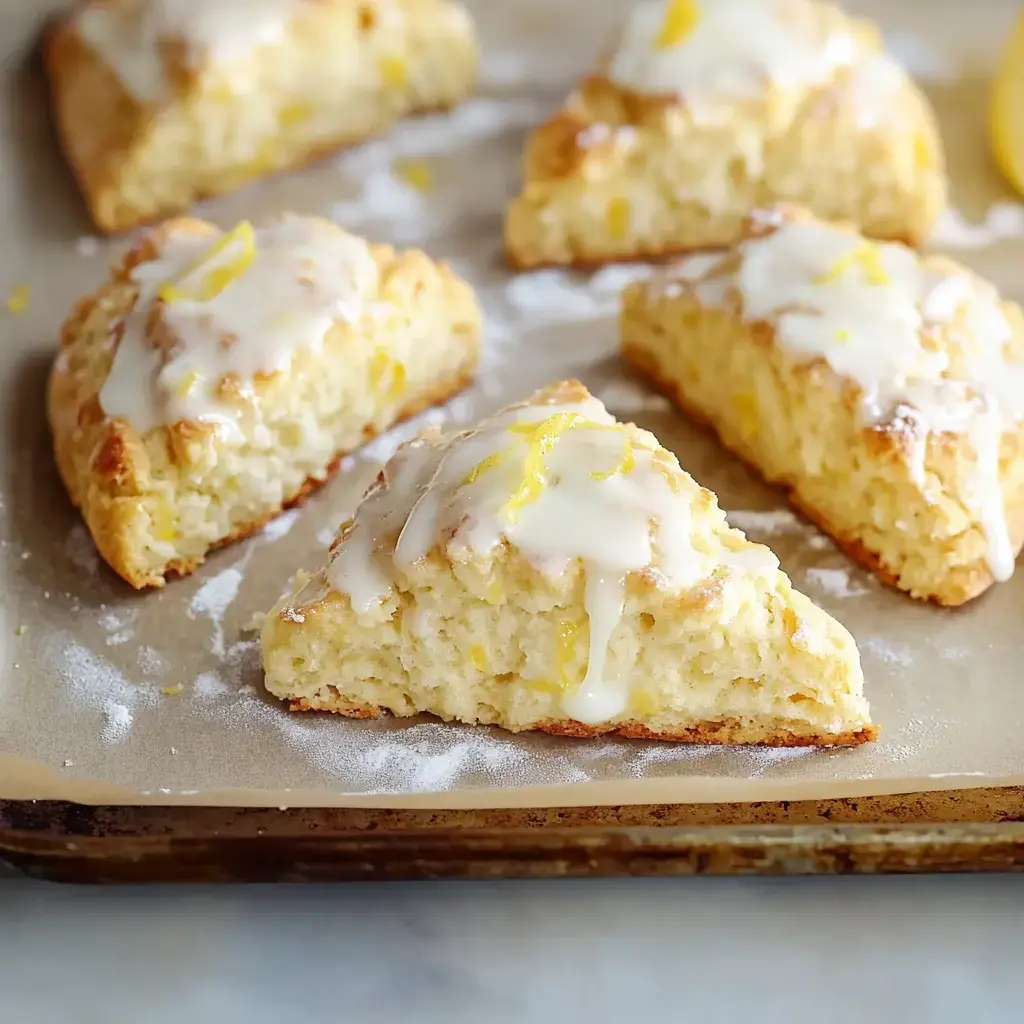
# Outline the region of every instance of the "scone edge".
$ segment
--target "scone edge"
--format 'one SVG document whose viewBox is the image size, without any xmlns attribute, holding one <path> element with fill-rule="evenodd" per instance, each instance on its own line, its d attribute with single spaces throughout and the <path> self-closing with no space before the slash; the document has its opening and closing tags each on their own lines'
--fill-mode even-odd
<svg viewBox="0 0 1024 1024">
<path fill-rule="evenodd" d="M 787 482 L 769 478 L 741 452 L 726 442 L 711 419 L 687 402 L 678 386 L 663 376 L 657 363 L 648 353 L 623 342 L 621 352 L 624 359 L 636 373 L 667 398 L 693 423 L 711 433 L 722 446 L 767 484 L 782 493 L 788 503 L 806 519 L 830 537 L 843 552 L 855 562 L 872 573 L 884 583 L 914 598 L 930 601 L 941 606 L 958 607 L 981 595 L 993 585 L 994 579 L 986 567 L 980 564 L 950 574 L 941 580 L 935 580 L 929 591 L 908 590 L 901 586 L 899 576 L 860 540 L 837 529 L 813 507 L 802 501 L 796 488 Z M 1024 530 L 1023 522 L 1014 526 L 1015 536 Z"/>
</svg>

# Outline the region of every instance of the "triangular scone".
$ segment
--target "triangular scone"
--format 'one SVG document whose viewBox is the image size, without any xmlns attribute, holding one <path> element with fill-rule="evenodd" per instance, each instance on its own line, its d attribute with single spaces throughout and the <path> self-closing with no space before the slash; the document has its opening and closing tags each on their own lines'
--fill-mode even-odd
<svg viewBox="0 0 1024 1024">
<path fill-rule="evenodd" d="M 523 268 L 548 264 L 594 264 L 613 259 L 651 257 L 732 243 L 752 210 L 781 200 L 802 203 L 824 218 L 850 220 L 872 236 L 919 242 L 945 203 L 942 145 L 929 104 L 901 67 L 880 49 L 877 30 L 869 23 L 849 18 L 833 5 L 803 0 L 641 0 L 630 13 L 616 50 L 596 73 L 584 79 L 562 110 L 530 137 L 525 155 L 523 192 L 506 211 L 506 247 L 512 263 Z"/>
<path fill-rule="evenodd" d="M 869 242 L 851 229 L 819 222 L 791 208 L 758 216 L 748 227 L 746 239 L 725 255 L 699 254 L 679 262 L 650 283 L 630 286 L 623 297 L 622 344 L 625 357 L 693 417 L 711 424 L 728 447 L 788 493 L 793 504 L 834 537 L 851 556 L 912 596 L 960 605 L 1011 574 L 1024 537 L 1024 316 L 1015 304 L 1000 300 L 994 287 L 947 259 L 923 258 L 901 245 Z"/>
<path fill-rule="evenodd" d="M 398 255 L 390 246 L 374 246 L 322 219 L 286 216 L 256 231 L 246 221 L 225 235 L 211 224 L 187 219 L 168 222 L 137 244 L 113 270 L 109 283 L 79 302 L 63 329 L 60 351 L 51 374 L 48 405 L 57 463 L 72 501 L 80 508 L 102 556 L 135 587 L 161 586 L 166 576 L 190 573 L 210 549 L 248 534 L 322 484 L 345 453 L 392 424 L 463 389 L 474 373 L 479 347 L 480 313 L 470 287 L 416 250 Z"/>
<path fill-rule="evenodd" d="M 86 0 L 56 22 L 44 41 L 44 55 L 61 142 L 98 227 L 106 231 L 121 230 L 183 210 L 199 198 L 227 192 L 252 179 L 309 162 L 313 158 L 382 131 L 406 114 L 451 107 L 469 94 L 476 74 L 476 41 L 471 19 L 461 4 L 447 0 Z"/>
<path fill-rule="evenodd" d="M 874 738 L 857 651 L 850 633 L 791 586 L 773 554 L 728 526 L 713 494 L 697 486 L 652 434 L 618 422 L 580 384 L 558 384 L 460 434 L 422 436 L 399 449 L 333 545 L 327 567 L 276 605 L 261 634 L 267 688 L 296 710 L 328 710 L 355 717 L 428 712 L 449 720 L 579 736 L 609 733 L 687 742 L 852 745 Z"/>
</svg>

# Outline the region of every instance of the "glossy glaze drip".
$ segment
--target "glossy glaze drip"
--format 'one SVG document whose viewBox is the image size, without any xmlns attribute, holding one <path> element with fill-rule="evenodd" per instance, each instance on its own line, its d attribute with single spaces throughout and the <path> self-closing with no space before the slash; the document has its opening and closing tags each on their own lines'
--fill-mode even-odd
<svg viewBox="0 0 1024 1024">
<path fill-rule="evenodd" d="M 609 645 L 622 617 L 626 578 L 631 571 L 652 570 L 662 586 L 672 591 L 690 587 L 727 564 L 695 549 L 692 542 L 693 503 L 703 493 L 649 433 L 617 423 L 595 398 L 561 404 L 527 404 L 505 410 L 473 430 L 458 435 L 423 437 L 400 449 L 384 469 L 384 482 L 369 493 L 333 550 L 327 578 L 331 586 L 348 595 L 357 613 L 366 613 L 391 593 L 395 582 L 440 543 L 454 562 L 489 556 L 506 540 L 546 575 L 557 577 L 576 559 L 584 562 L 590 641 L 587 673 L 581 685 L 563 687 L 563 711 L 584 724 L 604 723 L 627 710 L 626 687 L 607 675 L 606 660 Z M 761 571 L 774 571 L 778 564 L 768 550 L 753 546 Z"/>
<path fill-rule="evenodd" d="M 129 421 L 139 432 L 183 420 L 212 422 L 228 435 L 237 434 L 236 421 L 241 409 L 238 399 L 252 398 L 254 377 L 287 369 L 296 349 L 318 349 L 336 321 L 355 322 L 363 314 L 366 294 L 376 286 L 378 268 L 366 243 L 319 219 L 289 216 L 255 232 L 245 223 L 226 235 L 178 231 L 165 241 L 155 259 L 135 266 L 131 277 L 140 289 L 99 399 L 106 414 Z"/>
<path fill-rule="evenodd" d="M 966 433 L 977 456 L 966 497 L 987 533 L 990 570 L 999 581 L 1013 574 L 1014 560 L 999 477 L 998 452 L 1003 431 L 1024 418 L 1024 365 L 1006 358 L 1012 331 L 994 288 L 959 267 L 940 272 L 922 265 L 916 254 L 901 245 L 871 243 L 859 236 L 821 223 L 786 223 L 768 235 L 743 243 L 741 265 L 735 279 L 746 319 L 772 321 L 778 342 L 795 357 L 824 359 L 833 370 L 855 382 L 860 390 L 864 420 L 873 424 L 890 422 L 895 415 L 913 427 L 914 443 L 910 454 L 911 476 L 924 487 L 925 451 L 929 433 Z"/>
</svg>

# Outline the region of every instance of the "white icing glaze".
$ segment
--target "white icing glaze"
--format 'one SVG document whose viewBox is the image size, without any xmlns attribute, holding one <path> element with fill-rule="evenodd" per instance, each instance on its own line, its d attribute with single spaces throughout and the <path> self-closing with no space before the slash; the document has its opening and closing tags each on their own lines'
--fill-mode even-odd
<svg viewBox="0 0 1024 1024">
<path fill-rule="evenodd" d="M 658 45 L 670 4 L 668 0 L 645 0 L 634 7 L 626 23 L 620 44 L 611 62 L 608 75 L 620 85 L 648 95 L 683 95 L 691 105 L 711 101 L 759 97 L 768 85 L 781 89 L 806 87 L 828 81 L 837 68 L 852 64 L 864 50 L 844 20 L 837 19 L 832 11 L 815 6 L 804 0 L 695 0 L 696 20 L 691 30 L 675 45 Z"/>
<path fill-rule="evenodd" d="M 988 538 L 990 570 L 999 581 L 1012 575 L 1014 562 L 999 477 L 998 456 L 1002 432 L 1024 418 L 1024 365 L 1007 360 L 1005 348 L 1013 333 L 993 287 L 960 268 L 938 270 L 924 267 L 914 253 L 901 245 L 868 243 L 860 236 L 820 223 L 793 222 L 742 245 L 742 261 L 735 277 L 746 319 L 772 321 L 779 344 L 798 359 L 824 359 L 832 369 L 858 385 L 866 423 L 900 422 L 913 428 L 915 441 L 910 457 L 911 476 L 922 488 L 925 483 L 925 450 L 929 433 L 965 433 L 976 452 L 975 469 L 965 487 L 965 502 L 976 513 Z"/>
<path fill-rule="evenodd" d="M 180 420 L 211 421 L 228 436 L 237 435 L 238 402 L 224 402 L 217 389 L 226 375 L 236 376 L 241 394 L 251 396 L 254 376 L 286 369 L 297 348 L 317 349 L 336 321 L 356 322 L 364 312 L 365 297 L 377 282 L 377 266 L 366 242 L 316 218 L 287 216 L 253 233 L 175 233 L 164 243 L 156 258 L 133 268 L 132 278 L 139 288 L 138 297 L 124 324 L 124 333 L 99 399 L 108 416 L 124 419 L 141 432 Z M 220 270 L 228 280 L 219 293 L 207 298 L 201 290 Z M 168 282 L 178 291 L 165 301 Z"/>
<path fill-rule="evenodd" d="M 546 575 L 559 576 L 576 558 L 583 561 L 586 574 L 586 609 L 591 629 L 587 674 L 579 687 L 563 690 L 564 713 L 587 725 L 605 722 L 625 712 L 628 703 L 625 685 L 607 676 L 605 661 L 609 643 L 622 615 L 627 573 L 650 570 L 667 590 L 688 589 L 717 571 L 774 572 L 779 564 L 767 549 L 752 545 L 741 552 L 751 558 L 731 560 L 724 549 L 720 559 L 695 549 L 692 542 L 692 504 L 701 491 L 650 433 L 617 423 L 596 398 L 562 404 L 531 403 L 508 408 L 475 428 L 455 435 L 425 435 L 400 448 L 384 469 L 384 483 L 371 490 L 333 548 L 327 576 L 330 585 L 348 596 L 356 613 L 366 614 L 392 592 L 392 587 L 439 543 L 455 562 L 488 556 L 505 540 Z"/>
<path fill-rule="evenodd" d="M 82 38 L 118 76 L 133 95 L 146 102 L 159 99 L 167 89 L 166 71 L 160 47 L 165 41 L 176 40 L 184 43 L 187 58 L 195 68 L 205 63 L 225 64 L 243 57 L 254 48 L 280 41 L 289 23 L 306 0 L 117 0 L 110 4 L 90 4 L 77 15 L 76 24 Z"/>
</svg>

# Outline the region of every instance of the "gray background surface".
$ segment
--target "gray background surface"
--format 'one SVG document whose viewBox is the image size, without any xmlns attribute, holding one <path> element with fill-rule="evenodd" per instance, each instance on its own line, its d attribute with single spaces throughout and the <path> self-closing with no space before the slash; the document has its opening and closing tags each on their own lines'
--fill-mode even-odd
<svg viewBox="0 0 1024 1024">
<path fill-rule="evenodd" d="M 5 1024 L 145 1024 L 327 1021 L 357 1024 L 554 1022 L 739 1021 L 760 1024 L 1001 1024 L 1022 1019 L 1018 978 L 1024 928 L 1024 879 L 1005 877 L 916 878 L 593 880 L 564 882 L 425 883 L 308 887 L 84 889 L 0 878 L 0 1020 Z"/>
</svg>

